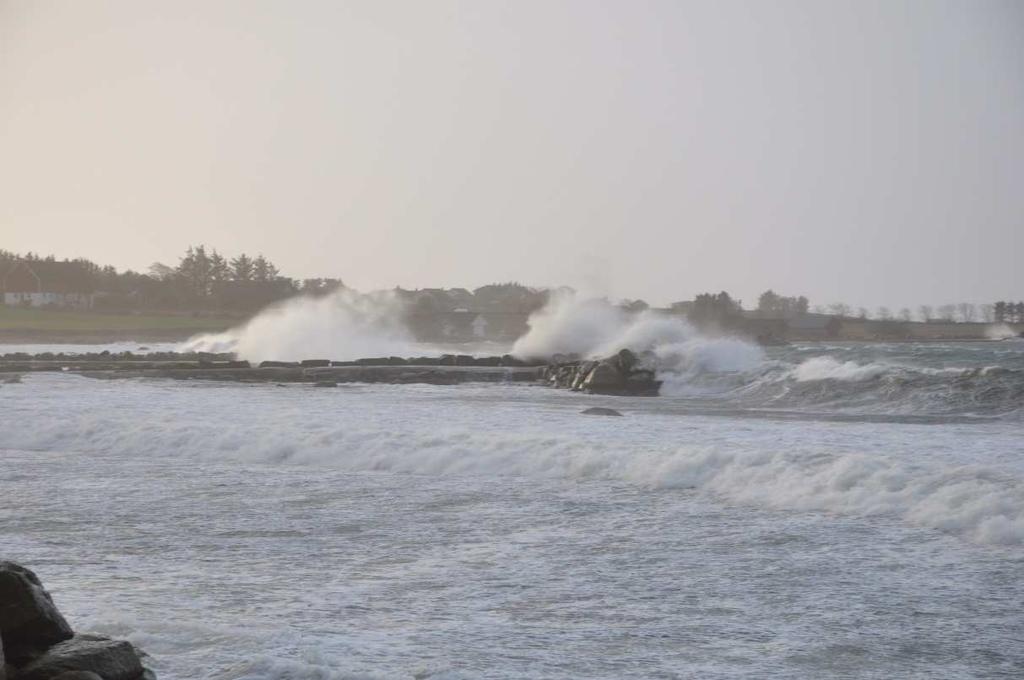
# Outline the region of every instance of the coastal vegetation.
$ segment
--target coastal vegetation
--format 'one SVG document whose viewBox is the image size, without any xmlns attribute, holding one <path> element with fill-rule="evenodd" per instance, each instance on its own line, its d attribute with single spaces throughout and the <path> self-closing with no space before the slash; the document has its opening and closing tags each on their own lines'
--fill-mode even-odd
<svg viewBox="0 0 1024 680">
<path fill-rule="evenodd" d="M 230 257 L 203 245 L 189 246 L 173 266 L 156 262 L 144 273 L 99 264 L 83 258 L 59 260 L 54 255 L 20 254 L 0 250 L 0 288 L 4 287 L 6 305 L 0 305 L 0 333 L 137 333 L 141 337 L 216 331 L 234 326 L 271 304 L 297 296 L 322 297 L 346 288 L 341 278 L 327 277 L 299 279 L 286 276 L 268 257 L 243 253 Z M 727 291 L 704 292 L 654 311 L 683 316 L 693 324 L 744 333 L 771 341 L 784 337 L 885 338 L 984 336 L 981 331 L 910 331 L 910 322 L 941 326 L 952 324 L 1024 324 L 1024 302 L 1000 301 L 990 304 L 952 303 L 894 310 L 881 305 L 874 312 L 839 302 L 812 307 L 806 295 L 783 295 L 769 288 L 758 297 L 755 309 L 747 309 Z M 517 282 L 487 284 L 472 290 L 464 288 L 393 289 L 390 293 L 402 306 L 406 324 L 418 339 L 429 341 L 481 339 L 513 340 L 525 333 L 527 319 L 559 295 L 572 294 L 572 289 L 532 288 Z M 58 296 L 58 302 L 31 300 L 9 295 L 13 277 L 6 275 L 20 265 L 31 269 L 30 279 L 21 272 L 22 286 L 40 286 Z M 614 303 L 625 312 L 637 313 L 652 309 L 647 301 L 634 299 Z M 69 310 L 59 303 L 59 294 L 72 294 L 89 302 Z"/>
</svg>

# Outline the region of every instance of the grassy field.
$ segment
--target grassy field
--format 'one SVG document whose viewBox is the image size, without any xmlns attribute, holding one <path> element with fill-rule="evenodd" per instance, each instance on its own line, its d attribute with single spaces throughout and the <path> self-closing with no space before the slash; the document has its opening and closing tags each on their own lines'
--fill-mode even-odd
<svg viewBox="0 0 1024 680">
<path fill-rule="evenodd" d="M 241 319 L 218 317 L 195 317 L 190 315 L 114 314 L 91 312 L 22 308 L 0 305 L 0 331 L 5 332 L 31 331 L 36 332 L 73 333 L 88 332 L 86 333 L 144 331 L 167 332 L 181 331 L 181 333 L 223 330 L 240 323 Z"/>
</svg>

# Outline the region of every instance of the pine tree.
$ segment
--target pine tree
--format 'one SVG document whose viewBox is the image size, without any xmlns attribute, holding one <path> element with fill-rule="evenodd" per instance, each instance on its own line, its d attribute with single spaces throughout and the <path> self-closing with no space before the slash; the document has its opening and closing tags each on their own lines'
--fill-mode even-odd
<svg viewBox="0 0 1024 680">
<path fill-rule="evenodd" d="M 238 281 L 251 281 L 253 278 L 253 260 L 243 253 L 231 260 L 231 271 L 233 280 Z"/>
</svg>

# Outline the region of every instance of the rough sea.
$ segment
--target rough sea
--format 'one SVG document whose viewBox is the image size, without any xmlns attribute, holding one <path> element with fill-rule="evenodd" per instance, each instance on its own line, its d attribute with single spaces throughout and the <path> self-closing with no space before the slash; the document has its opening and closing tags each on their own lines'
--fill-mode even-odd
<svg viewBox="0 0 1024 680">
<path fill-rule="evenodd" d="M 143 379 L 102 381 L 62 374 L 28 374 L 21 384 L 0 385 L 0 555 L 33 567 L 76 629 L 127 637 L 152 655 L 152 665 L 164 680 L 301 680 L 347 678 L 1024 678 L 1024 341 L 969 344 L 798 344 L 734 361 L 746 348 L 693 346 L 658 398 L 598 397 L 526 385 L 289 387 Z M 623 418 L 580 415 L 591 406 L 615 407 Z"/>
</svg>

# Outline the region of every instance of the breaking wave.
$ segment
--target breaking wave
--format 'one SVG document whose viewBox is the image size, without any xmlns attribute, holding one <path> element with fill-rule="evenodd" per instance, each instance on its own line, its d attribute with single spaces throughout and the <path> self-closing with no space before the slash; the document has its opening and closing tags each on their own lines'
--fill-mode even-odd
<svg viewBox="0 0 1024 680">
<path fill-rule="evenodd" d="M 981 466 L 926 460 L 907 461 L 886 455 L 768 449 L 744 450 L 742 446 L 689 446 L 673 440 L 672 430 L 660 431 L 656 422 L 644 424 L 662 433 L 645 440 L 590 420 L 564 432 L 549 433 L 508 427 L 501 431 L 480 431 L 460 422 L 440 429 L 430 418 L 377 423 L 356 413 L 342 424 L 319 417 L 315 405 L 307 404 L 305 420 L 296 421 L 292 412 L 277 415 L 270 406 L 232 423 L 178 416 L 164 422 L 138 414 L 113 413 L 12 426 L 0 434 L 0 448 L 80 451 L 160 458 L 169 456 L 245 464 L 322 465 L 353 471 L 386 471 L 410 474 L 516 476 L 581 480 L 612 479 L 650 489 L 689 490 L 735 503 L 786 510 L 815 511 L 861 516 L 884 516 L 958 535 L 980 543 L 1016 545 L 1024 543 L 1024 483 Z"/>
<path fill-rule="evenodd" d="M 740 338 L 711 336 L 699 332 L 683 318 L 646 311 L 639 313 L 628 312 L 603 299 L 587 299 L 571 294 L 562 294 L 529 318 L 529 331 L 515 343 L 512 354 L 525 358 L 545 358 L 557 354 L 573 354 L 585 357 L 605 357 L 625 348 L 641 353 L 648 353 L 645 361 L 663 373 L 689 375 L 705 372 L 730 372 L 751 370 L 762 363 L 764 354 L 760 347 Z"/>
<path fill-rule="evenodd" d="M 341 289 L 327 296 L 293 298 L 271 306 L 243 325 L 221 333 L 198 335 L 183 344 L 183 351 L 234 353 L 239 358 L 254 361 L 272 360 L 293 361 L 312 358 L 351 360 L 369 356 L 392 355 L 409 356 L 423 351 L 416 348 L 413 337 L 402 321 L 402 304 L 391 292 L 364 294 L 347 289 Z"/>
</svg>

